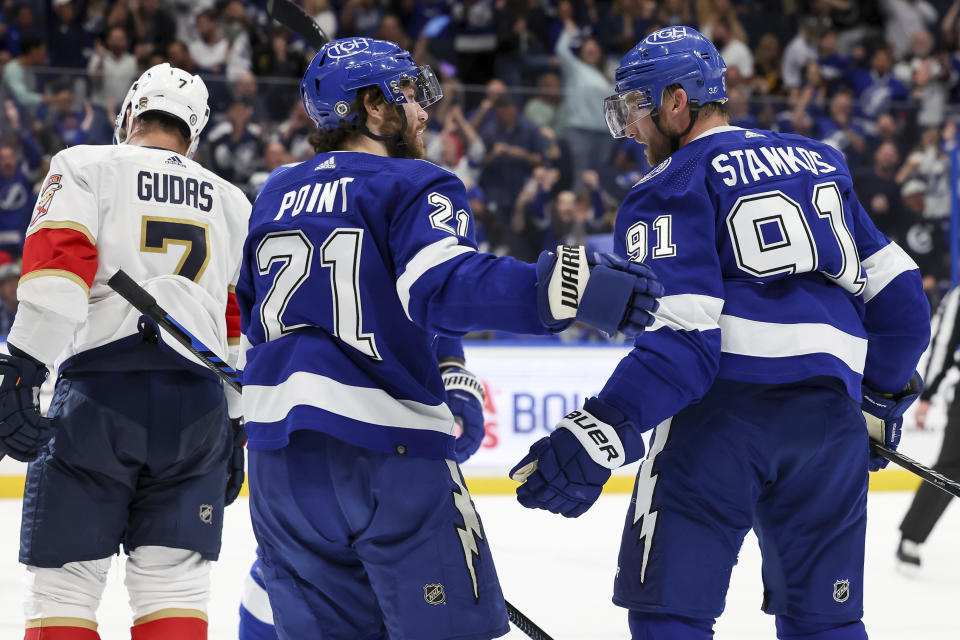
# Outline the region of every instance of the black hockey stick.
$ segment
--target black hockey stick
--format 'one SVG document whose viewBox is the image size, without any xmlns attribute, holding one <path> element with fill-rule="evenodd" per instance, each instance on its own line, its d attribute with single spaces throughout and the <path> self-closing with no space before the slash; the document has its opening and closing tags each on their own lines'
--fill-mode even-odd
<svg viewBox="0 0 960 640">
<path fill-rule="evenodd" d="M 118 270 L 108 281 L 108 285 L 139 311 L 156 322 L 179 342 L 237 391 L 242 390 L 237 372 L 166 312 L 157 302 L 155 298 L 122 270 Z M 507 601 L 506 607 L 510 621 L 529 637 L 535 640 L 554 640 L 550 636 Z"/>
<path fill-rule="evenodd" d="M 110 287 L 129 302 L 136 309 L 153 320 L 184 346 L 204 364 L 222 378 L 224 382 L 239 392 L 241 388 L 238 372 L 173 318 L 158 304 L 155 298 L 122 270 L 118 270 L 107 282 Z"/>
<path fill-rule="evenodd" d="M 876 442 L 870 442 L 873 453 L 893 462 L 918 476 L 923 480 L 956 497 L 960 497 L 960 483 L 950 479 L 936 471 L 923 465 L 909 457 Z"/>
<path fill-rule="evenodd" d="M 267 0 L 267 11 L 270 17 L 302 37 L 307 44 L 315 50 L 319 49 L 330 40 L 319 26 L 301 7 L 290 0 Z"/>
</svg>

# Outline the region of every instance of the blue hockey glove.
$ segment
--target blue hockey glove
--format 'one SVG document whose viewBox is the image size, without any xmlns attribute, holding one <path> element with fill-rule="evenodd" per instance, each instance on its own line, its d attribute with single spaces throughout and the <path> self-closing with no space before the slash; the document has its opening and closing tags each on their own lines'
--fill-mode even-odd
<svg viewBox="0 0 960 640">
<path fill-rule="evenodd" d="M 39 409 L 39 389 L 49 374 L 47 368 L 39 361 L 12 345 L 8 345 L 11 355 L 0 354 L 0 450 L 16 460 L 27 462 L 36 459 L 40 448 L 50 440 L 53 435 L 53 420 L 41 416 Z"/>
<path fill-rule="evenodd" d="M 893 450 L 897 449 L 901 438 L 902 416 L 905 411 L 923 391 L 923 381 L 916 371 L 905 389 L 897 394 L 884 394 L 869 388 L 865 383 L 862 387 L 862 409 L 871 439 Z M 886 467 L 889 460 L 880 456 L 871 455 L 869 463 L 869 471 L 877 471 Z"/>
<path fill-rule="evenodd" d="M 460 360 L 440 361 L 441 375 L 447 395 L 447 403 L 461 429 L 461 435 L 456 439 L 454 456 L 457 463 L 463 463 L 480 448 L 485 435 L 483 408 L 484 404 L 484 390 L 482 382 L 472 373 L 460 366 Z"/>
<path fill-rule="evenodd" d="M 247 436 L 242 418 L 231 418 L 232 450 L 228 460 L 227 481 L 225 496 L 225 506 L 232 504 L 240 493 L 245 477 L 244 464 Z"/>
<path fill-rule="evenodd" d="M 581 246 L 558 246 L 557 252 L 542 252 L 537 263 L 538 285 L 538 308 L 541 321 L 546 326 L 558 331 L 566 328 L 575 319 L 591 325 L 612 336 L 619 331 L 633 337 L 655 322 L 652 314 L 660 307 L 657 300 L 665 291 L 653 272 L 643 264 L 628 261 L 610 253 L 589 252 Z"/>
<path fill-rule="evenodd" d="M 583 409 L 572 412 L 563 418 L 550 436 L 541 439 L 532 445 L 529 452 L 510 472 L 511 478 L 522 483 L 517 489 L 518 502 L 528 508 L 540 508 L 569 517 L 577 517 L 590 508 L 599 497 L 603 486 L 609 478 L 612 470 L 642 456 L 644 452 L 643 440 L 633 423 L 627 421 L 620 411 L 593 396 L 585 401 Z"/>
</svg>

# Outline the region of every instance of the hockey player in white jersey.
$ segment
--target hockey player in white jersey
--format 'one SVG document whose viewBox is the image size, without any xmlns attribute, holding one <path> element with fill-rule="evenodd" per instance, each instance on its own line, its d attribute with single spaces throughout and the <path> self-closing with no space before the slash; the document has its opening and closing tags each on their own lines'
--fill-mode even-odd
<svg viewBox="0 0 960 640">
<path fill-rule="evenodd" d="M 121 267 L 201 340 L 234 360 L 239 337 L 239 315 L 234 292 L 250 207 L 242 192 L 191 160 L 209 113 L 206 87 L 199 77 L 161 63 L 145 72 L 132 87 L 117 118 L 116 146 L 76 146 L 55 155 L 27 231 L 17 317 L 7 340 L 11 355 L 0 358 L 0 449 L 20 460 L 29 461 L 23 509 L 20 561 L 27 565 L 26 640 L 96 640 L 96 613 L 111 560 L 121 544 L 128 555 L 125 580 L 133 613 L 132 640 L 205 639 L 210 562 L 219 554 L 223 507 L 237 496 L 242 480 L 242 439 L 236 443 L 220 381 L 109 288 L 106 281 Z M 59 374 L 47 419 L 39 417 L 33 397 L 51 367 Z"/>
</svg>

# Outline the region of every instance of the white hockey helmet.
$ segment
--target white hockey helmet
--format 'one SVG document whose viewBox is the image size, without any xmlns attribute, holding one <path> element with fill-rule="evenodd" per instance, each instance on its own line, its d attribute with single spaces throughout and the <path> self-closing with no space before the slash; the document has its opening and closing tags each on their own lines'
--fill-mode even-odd
<svg viewBox="0 0 960 640">
<path fill-rule="evenodd" d="M 197 148 L 200 133 L 208 122 L 210 111 L 207 103 L 208 91 L 202 79 L 181 69 L 173 67 L 168 63 L 161 63 L 145 71 L 137 81 L 130 87 L 115 121 L 114 141 L 119 144 L 125 143 L 130 122 L 141 114 L 151 111 L 159 111 L 164 112 L 184 122 L 190 132 L 190 143 L 187 156 L 192 158 Z"/>
</svg>

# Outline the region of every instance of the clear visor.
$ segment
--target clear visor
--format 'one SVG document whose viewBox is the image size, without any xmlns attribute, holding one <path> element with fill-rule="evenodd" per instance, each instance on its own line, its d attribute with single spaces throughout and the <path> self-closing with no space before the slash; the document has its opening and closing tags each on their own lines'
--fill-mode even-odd
<svg viewBox="0 0 960 640">
<path fill-rule="evenodd" d="M 653 109 L 653 105 L 645 92 L 636 90 L 623 94 L 615 94 L 605 99 L 604 104 L 605 119 L 611 134 L 615 138 L 621 138 L 626 136 L 626 129 L 631 125 L 650 115 Z"/>
<path fill-rule="evenodd" d="M 398 96 L 397 102 L 416 102 L 421 108 L 425 108 L 439 101 L 444 96 L 439 81 L 429 65 L 417 67 L 417 76 L 404 75 L 395 80 L 397 87 L 395 91 L 403 97 L 402 101 Z"/>
</svg>

